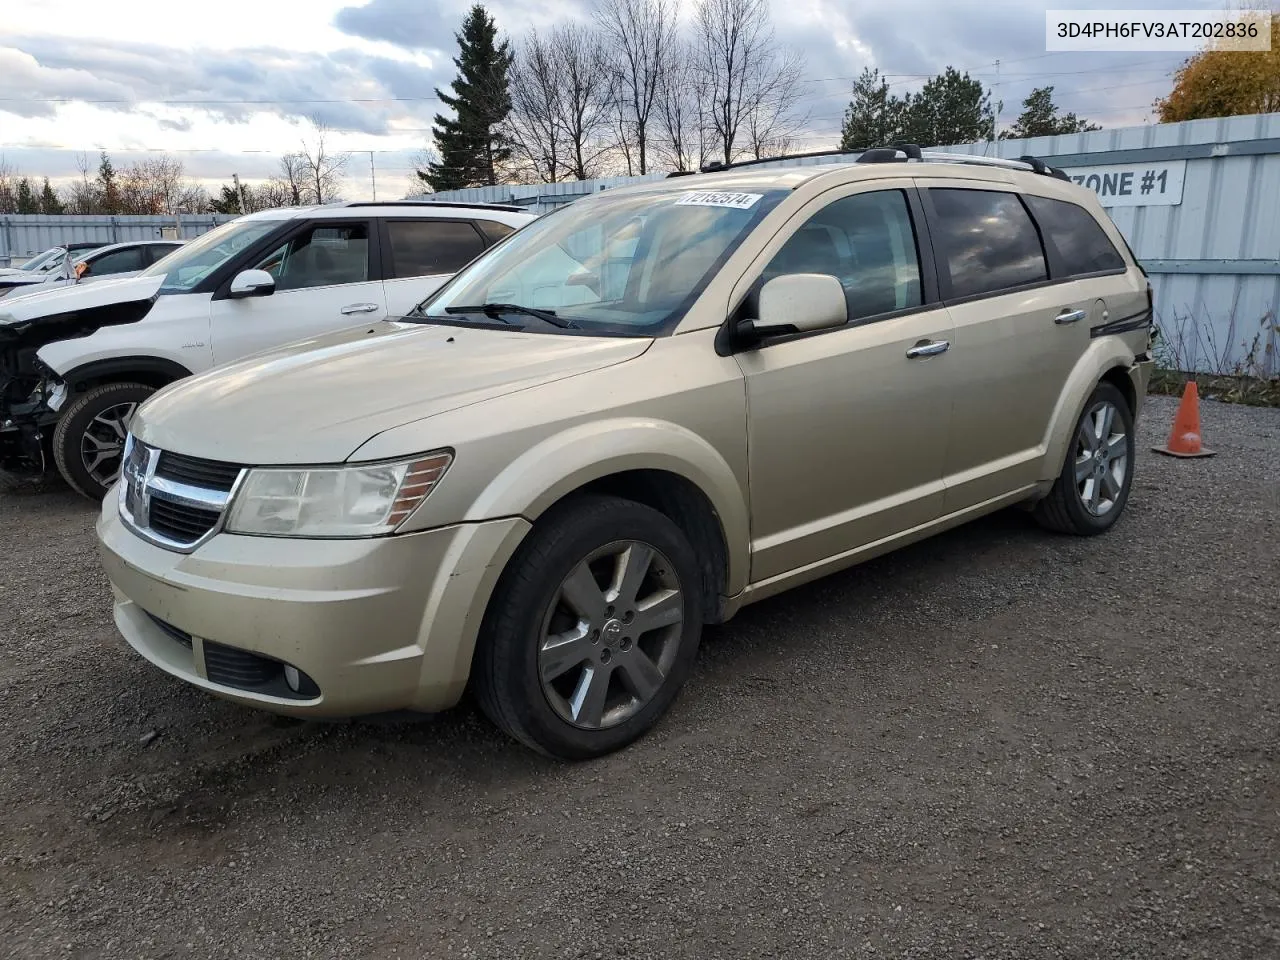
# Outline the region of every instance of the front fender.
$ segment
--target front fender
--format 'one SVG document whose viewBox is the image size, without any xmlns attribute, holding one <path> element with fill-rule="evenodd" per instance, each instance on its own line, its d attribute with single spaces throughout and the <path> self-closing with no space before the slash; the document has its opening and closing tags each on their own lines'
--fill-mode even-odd
<svg viewBox="0 0 1280 960">
<path fill-rule="evenodd" d="M 1067 381 L 1055 407 L 1044 442 L 1046 451 L 1039 478 L 1047 483 L 1055 480 L 1060 472 L 1077 423 L 1091 394 L 1101 379 L 1112 369 L 1121 369 L 1129 373 L 1135 366 L 1133 354 L 1123 341 L 1113 337 L 1104 337 L 1093 340 L 1077 363 Z M 1145 378 L 1141 383 L 1134 381 L 1140 400 L 1145 388 Z"/>
<path fill-rule="evenodd" d="M 477 493 L 462 519 L 471 522 L 518 515 L 532 521 L 565 496 L 593 481 L 618 473 L 635 470 L 663 470 L 690 481 L 706 495 L 719 518 L 727 549 L 726 589 L 730 596 L 745 588 L 749 567 L 749 517 L 742 485 L 728 462 L 710 443 L 684 427 L 658 419 L 613 418 L 577 424 L 540 441 L 511 462 Z"/>
</svg>

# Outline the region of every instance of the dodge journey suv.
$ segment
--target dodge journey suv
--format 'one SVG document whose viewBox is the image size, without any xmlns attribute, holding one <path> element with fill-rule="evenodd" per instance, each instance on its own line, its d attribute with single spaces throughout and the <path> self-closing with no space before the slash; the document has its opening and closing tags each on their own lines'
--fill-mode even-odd
<svg viewBox="0 0 1280 960">
<path fill-rule="evenodd" d="M 590 758 L 633 742 L 667 710 L 691 671 L 703 624 L 723 622 L 745 605 L 1006 506 L 1024 504 L 1049 529 L 1083 536 L 1105 532 L 1123 512 L 1135 467 L 1134 425 L 1150 374 L 1151 294 L 1144 274 L 1094 196 L 1039 160 L 987 162 L 907 150 L 871 150 L 856 163 L 766 168 L 749 164 L 594 194 L 531 223 L 483 253 L 405 316 L 329 333 L 180 381 L 142 403 L 130 425 L 121 477 L 103 506 L 97 528 L 121 634 L 144 658 L 194 686 L 242 704 L 305 717 L 448 709 L 470 688 L 495 724 L 530 746 L 561 758 Z"/>
</svg>

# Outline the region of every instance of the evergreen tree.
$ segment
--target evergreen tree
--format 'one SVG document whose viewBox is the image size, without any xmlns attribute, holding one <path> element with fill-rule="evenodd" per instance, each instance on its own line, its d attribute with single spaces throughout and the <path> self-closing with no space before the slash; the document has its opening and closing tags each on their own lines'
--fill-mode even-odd
<svg viewBox="0 0 1280 960">
<path fill-rule="evenodd" d="M 850 152 L 859 152 L 873 147 L 889 145 L 898 139 L 902 101 L 889 95 L 889 85 L 877 69 L 865 68 L 852 87 L 852 99 L 846 111 L 842 131 L 841 149 Z"/>
<path fill-rule="evenodd" d="M 947 66 L 945 71 L 925 84 L 919 94 L 905 96 L 902 138 L 907 142 L 928 146 L 961 144 L 991 138 L 994 128 L 994 116 L 989 95 L 978 80 Z"/>
<path fill-rule="evenodd" d="M 15 206 L 17 214 L 36 214 L 40 212 L 38 198 L 29 178 L 25 176 L 17 181 L 15 193 Z"/>
<path fill-rule="evenodd" d="M 100 162 L 97 183 L 101 212 L 105 214 L 119 214 L 120 206 L 119 189 L 116 172 L 112 163 L 106 152 L 102 151 L 100 155 Z"/>
<path fill-rule="evenodd" d="M 1101 129 L 1100 127 L 1070 113 L 1059 116 L 1057 107 L 1053 102 L 1053 85 L 1034 89 L 1023 102 L 1023 111 L 1010 129 L 1001 134 L 1001 139 L 1011 138 L 1015 139 L 1078 133 Z"/>
<path fill-rule="evenodd" d="M 463 22 L 461 33 L 455 35 L 461 53 L 453 61 L 459 72 L 452 84 L 452 96 L 437 88 L 436 94 L 445 105 L 455 111 L 452 118 L 437 114 L 434 121 L 433 134 L 438 160 L 430 162 L 426 170 L 417 171 L 419 177 L 435 191 L 496 184 L 499 168 L 510 158 L 510 149 L 501 131 L 511 107 L 508 80 L 513 57 L 506 40 L 499 43 L 496 23 L 478 2 L 471 9 Z"/>
<path fill-rule="evenodd" d="M 49 179 L 45 176 L 39 202 L 39 213 L 50 215 L 61 215 L 64 211 L 63 205 L 51 185 Z"/>
</svg>

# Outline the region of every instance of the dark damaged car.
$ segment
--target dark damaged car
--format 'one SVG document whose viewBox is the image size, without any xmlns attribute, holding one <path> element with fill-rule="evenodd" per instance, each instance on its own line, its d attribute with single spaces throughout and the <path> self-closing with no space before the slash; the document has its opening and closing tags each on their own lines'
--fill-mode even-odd
<svg viewBox="0 0 1280 960">
<path fill-rule="evenodd" d="M 352 203 L 343 205 L 264 211 L 221 225 L 135 275 L 0 299 L 0 470 L 8 479 L 41 477 L 55 467 L 76 491 L 99 500 L 118 477 L 128 424 L 136 408 L 154 392 L 179 379 L 278 346 L 359 324 L 403 316 L 472 258 L 534 217 L 518 208 L 482 205 Z"/>
</svg>

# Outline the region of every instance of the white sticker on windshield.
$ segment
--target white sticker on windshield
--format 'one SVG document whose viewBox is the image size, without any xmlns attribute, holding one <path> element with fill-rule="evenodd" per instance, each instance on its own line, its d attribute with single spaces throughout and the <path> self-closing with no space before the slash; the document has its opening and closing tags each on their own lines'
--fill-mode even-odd
<svg viewBox="0 0 1280 960">
<path fill-rule="evenodd" d="M 751 193 L 702 191 L 685 193 L 676 201 L 676 205 L 694 205 L 703 206 L 726 207 L 737 209 L 747 209 L 754 205 L 764 195 Z"/>
</svg>

